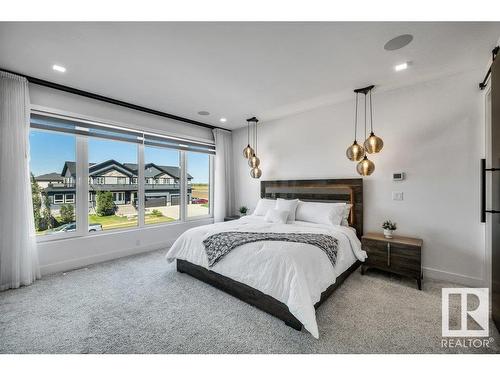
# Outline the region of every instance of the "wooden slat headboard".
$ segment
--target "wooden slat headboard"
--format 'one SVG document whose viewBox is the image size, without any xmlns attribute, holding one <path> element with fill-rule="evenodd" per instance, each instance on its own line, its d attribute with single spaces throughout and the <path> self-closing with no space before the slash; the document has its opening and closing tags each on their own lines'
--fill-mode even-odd
<svg viewBox="0 0 500 375">
<path fill-rule="evenodd" d="M 310 180 L 290 180 L 268 181 L 261 181 L 261 197 L 271 199 L 281 198 L 288 199 L 299 199 L 303 201 L 324 202 L 347 202 L 353 205 L 349 219 L 350 225 L 356 229 L 358 237 L 361 237 L 363 233 L 363 181 L 360 177 L 356 179 L 332 179 Z"/>
</svg>

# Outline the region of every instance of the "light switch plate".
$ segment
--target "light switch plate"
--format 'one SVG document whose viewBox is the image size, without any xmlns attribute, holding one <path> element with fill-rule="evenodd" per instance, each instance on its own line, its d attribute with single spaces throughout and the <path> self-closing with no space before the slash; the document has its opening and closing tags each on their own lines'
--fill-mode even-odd
<svg viewBox="0 0 500 375">
<path fill-rule="evenodd" d="M 392 200 L 397 201 L 403 201 L 403 192 L 392 192 Z"/>
</svg>

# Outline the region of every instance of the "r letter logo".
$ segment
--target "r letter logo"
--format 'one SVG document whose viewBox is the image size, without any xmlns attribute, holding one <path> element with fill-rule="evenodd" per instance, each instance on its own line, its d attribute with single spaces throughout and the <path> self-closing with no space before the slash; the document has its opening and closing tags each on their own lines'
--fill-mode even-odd
<svg viewBox="0 0 500 375">
<path fill-rule="evenodd" d="M 442 336 L 447 337 L 485 337 L 489 335 L 489 306 L 488 288 L 442 288 Z M 450 300 L 457 302 L 456 304 L 450 305 Z"/>
</svg>

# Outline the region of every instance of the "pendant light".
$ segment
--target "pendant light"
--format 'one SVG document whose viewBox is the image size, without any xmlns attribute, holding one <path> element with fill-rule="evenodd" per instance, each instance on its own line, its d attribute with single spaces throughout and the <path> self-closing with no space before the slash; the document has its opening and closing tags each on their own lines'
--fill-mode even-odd
<svg viewBox="0 0 500 375">
<path fill-rule="evenodd" d="M 373 118 L 372 101 L 372 97 L 371 90 L 369 91 L 370 101 L 370 121 L 371 129 L 370 136 L 366 139 L 364 143 L 364 147 L 366 151 L 367 152 L 371 154 L 373 153 L 377 153 L 381 151 L 383 147 L 383 141 L 381 138 L 376 136 L 373 131 Z M 365 94 L 365 98 L 366 100 L 366 96 Z"/>
<path fill-rule="evenodd" d="M 244 148 L 243 152 L 243 156 L 247 159 L 249 159 L 254 153 L 254 151 L 250 145 L 250 122 L 248 118 L 247 123 L 247 139 L 248 143 L 246 147 Z"/>
<path fill-rule="evenodd" d="M 366 154 L 362 161 L 357 164 L 356 168 L 358 173 L 363 176 L 367 176 L 371 175 L 374 171 L 375 170 L 375 166 L 373 162 L 367 158 Z"/>
<path fill-rule="evenodd" d="M 260 164 L 260 160 L 257 155 L 257 145 L 258 141 L 257 126 L 258 120 L 255 116 L 251 118 L 246 121 L 254 123 L 253 124 L 253 133 L 254 141 L 253 143 L 254 147 L 253 152 L 249 159 L 248 163 L 251 169 L 250 174 L 252 178 L 257 178 L 257 179 L 261 177 L 262 173 L 261 169 L 259 168 Z"/>
<path fill-rule="evenodd" d="M 365 151 L 363 147 L 357 143 L 357 126 L 358 104 L 358 92 L 356 92 L 355 114 L 354 141 L 352 145 L 347 148 L 346 153 L 347 158 L 352 161 L 360 161 L 363 157 L 365 155 Z"/>
<path fill-rule="evenodd" d="M 362 160 L 358 163 L 356 168 L 358 173 L 363 176 L 367 176 L 371 175 L 374 171 L 375 170 L 375 166 L 373 162 L 367 158 L 366 154 L 365 154 Z M 364 126 L 365 131 L 364 133 L 366 139 L 366 130 L 367 120 L 366 111 L 367 113 L 366 106 L 367 102 L 366 97 L 367 93 L 373 88 L 373 86 L 369 86 L 369 87 L 362 89 L 361 89 L 365 96 L 364 105 Z"/>
</svg>

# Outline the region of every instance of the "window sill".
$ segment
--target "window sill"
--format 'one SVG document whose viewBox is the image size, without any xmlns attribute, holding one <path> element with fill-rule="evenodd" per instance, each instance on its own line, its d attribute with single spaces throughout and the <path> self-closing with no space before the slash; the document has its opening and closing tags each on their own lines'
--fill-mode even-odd
<svg viewBox="0 0 500 375">
<path fill-rule="evenodd" d="M 82 235 L 77 233 L 56 235 L 50 238 L 46 237 L 37 237 L 37 243 L 43 243 L 64 241 L 77 239 L 90 238 L 120 234 L 126 233 L 135 232 L 166 227 L 188 224 L 198 221 L 203 221 L 213 219 L 213 216 L 207 215 L 188 219 L 185 221 L 177 221 L 165 223 L 154 224 L 146 225 L 139 227 L 128 228 L 105 231 L 89 232 Z"/>
</svg>

